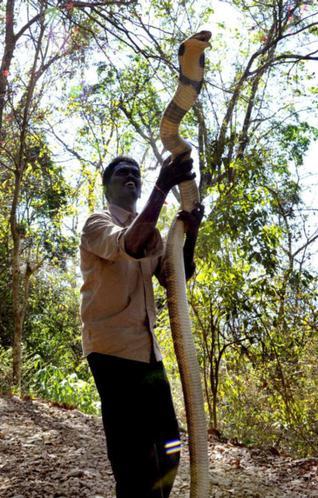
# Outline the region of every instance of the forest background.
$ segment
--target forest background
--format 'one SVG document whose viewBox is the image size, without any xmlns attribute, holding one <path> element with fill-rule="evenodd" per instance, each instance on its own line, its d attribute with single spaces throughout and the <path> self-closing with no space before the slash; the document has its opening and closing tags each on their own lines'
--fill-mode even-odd
<svg viewBox="0 0 318 498">
<path fill-rule="evenodd" d="M 213 30 L 212 48 L 207 51 L 206 78 L 199 100 L 183 121 L 182 135 L 192 143 L 200 192 L 207 210 L 198 240 L 196 276 L 188 285 L 188 294 L 210 428 L 247 444 L 265 445 L 299 455 L 314 455 L 318 448 L 318 402 L 317 223 L 314 197 L 317 181 L 315 155 L 318 132 L 317 110 L 318 6 L 314 0 L 120 1 L 7 0 L 0 3 L 2 53 L 0 79 L 0 391 L 40 397 L 90 413 L 99 413 L 98 397 L 81 350 L 79 311 L 80 279 L 78 253 L 80 230 L 87 214 L 103 206 L 100 172 L 113 156 L 122 153 L 133 155 L 142 165 L 144 189 L 148 193 L 164 157 L 159 138 L 159 125 L 162 113 L 174 92 L 178 74 L 177 49 L 182 40 L 202 28 Z M 184 422 L 182 395 L 170 333 L 164 292 L 156 285 L 158 316 L 157 332 L 173 388 L 179 419 Z M 178 192 L 169 197 L 160 221 L 163 233 L 176 211 Z"/>
</svg>

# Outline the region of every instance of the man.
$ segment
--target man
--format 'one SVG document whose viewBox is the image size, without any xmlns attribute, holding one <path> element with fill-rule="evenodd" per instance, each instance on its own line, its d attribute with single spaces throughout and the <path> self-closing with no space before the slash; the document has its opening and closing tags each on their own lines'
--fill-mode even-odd
<svg viewBox="0 0 318 498">
<path fill-rule="evenodd" d="M 102 416 L 107 442 L 107 449 L 116 482 L 116 498 L 168 498 L 177 472 L 180 447 L 179 434 L 169 386 L 165 373 L 159 348 L 154 334 L 155 308 L 151 278 L 155 273 L 161 284 L 165 284 L 163 245 L 156 224 L 166 196 L 172 187 L 195 176 L 191 171 L 193 162 L 183 154 L 173 161 L 169 158 L 164 162 L 154 188 L 140 214 L 136 214 L 136 203 L 141 193 L 141 182 L 139 165 L 134 159 L 122 156 L 115 159 L 107 166 L 103 174 L 103 182 L 109 210 L 91 215 L 84 226 L 81 241 L 81 269 L 83 276 L 81 314 L 83 325 L 82 333 L 84 354 L 87 358 L 101 399 Z M 199 205 L 190 213 L 182 212 L 178 215 L 184 222 L 187 235 L 184 247 L 184 260 L 187 279 L 194 271 L 193 254 L 199 227 L 203 214 L 203 207 Z"/>
</svg>

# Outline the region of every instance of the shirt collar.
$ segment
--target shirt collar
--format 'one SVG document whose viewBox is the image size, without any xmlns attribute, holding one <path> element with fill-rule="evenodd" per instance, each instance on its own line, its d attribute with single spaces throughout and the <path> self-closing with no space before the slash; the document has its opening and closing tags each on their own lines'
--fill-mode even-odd
<svg viewBox="0 0 318 498">
<path fill-rule="evenodd" d="M 138 213 L 132 213 L 115 204 L 109 203 L 108 202 L 108 207 L 110 212 L 112 216 L 116 222 L 123 226 L 127 226 L 132 223 L 132 221 L 136 218 L 137 214 Z"/>
</svg>

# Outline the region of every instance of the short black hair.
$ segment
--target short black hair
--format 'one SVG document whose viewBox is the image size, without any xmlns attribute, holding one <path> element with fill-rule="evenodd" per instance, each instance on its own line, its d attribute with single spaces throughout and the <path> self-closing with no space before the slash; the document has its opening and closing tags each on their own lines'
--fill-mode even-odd
<svg viewBox="0 0 318 498">
<path fill-rule="evenodd" d="M 108 185 L 114 169 L 118 164 L 122 162 L 126 162 L 138 167 L 140 170 L 140 167 L 137 161 L 132 158 L 128 156 L 117 156 L 110 162 L 104 170 L 102 176 L 102 182 L 103 186 Z"/>
</svg>

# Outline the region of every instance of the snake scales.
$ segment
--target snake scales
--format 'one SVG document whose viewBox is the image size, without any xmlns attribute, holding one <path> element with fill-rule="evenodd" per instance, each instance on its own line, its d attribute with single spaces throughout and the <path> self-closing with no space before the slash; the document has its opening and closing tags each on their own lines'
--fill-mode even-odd
<svg viewBox="0 0 318 498">
<path fill-rule="evenodd" d="M 207 431 L 199 367 L 192 335 L 186 294 L 185 275 L 183 259 L 184 229 L 182 221 L 176 219 L 172 224 L 168 234 L 166 251 L 167 269 L 167 290 L 169 314 L 174 345 L 181 378 L 185 402 L 189 439 L 190 461 L 191 485 L 190 498 L 207 498 L 209 485 L 208 472 Z M 179 136 L 179 125 L 186 112 L 192 107 L 197 98 L 202 86 L 204 66 L 204 49 L 208 47 L 211 35 L 210 31 L 201 31 L 184 41 L 179 47 L 179 82 L 175 95 L 167 107 L 163 115 L 160 128 L 160 137 L 165 149 L 171 152 L 173 158 L 186 151 L 191 151 L 191 147 Z M 195 180 L 190 180 L 179 185 L 181 200 L 181 206 L 183 210 L 191 211 L 199 200 L 199 195 Z"/>
</svg>

